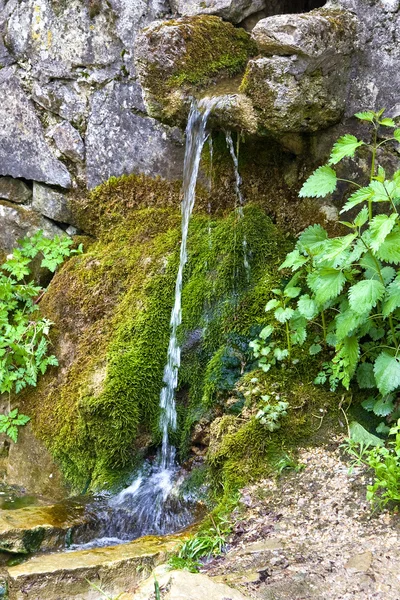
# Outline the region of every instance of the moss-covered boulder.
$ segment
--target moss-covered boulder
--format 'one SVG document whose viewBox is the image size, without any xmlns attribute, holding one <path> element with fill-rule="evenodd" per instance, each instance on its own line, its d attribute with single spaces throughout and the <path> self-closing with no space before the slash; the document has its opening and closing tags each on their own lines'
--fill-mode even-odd
<svg viewBox="0 0 400 600">
<path fill-rule="evenodd" d="M 218 79 L 230 77 L 244 71 L 248 58 L 256 53 L 256 45 L 247 32 L 242 29 L 238 29 L 214 16 L 199 15 L 192 17 L 185 17 L 175 20 L 155 22 L 143 30 L 136 40 L 136 65 L 139 78 L 144 91 L 144 98 L 149 114 L 154 117 L 167 122 L 184 122 L 187 112 L 189 97 Z"/>
</svg>

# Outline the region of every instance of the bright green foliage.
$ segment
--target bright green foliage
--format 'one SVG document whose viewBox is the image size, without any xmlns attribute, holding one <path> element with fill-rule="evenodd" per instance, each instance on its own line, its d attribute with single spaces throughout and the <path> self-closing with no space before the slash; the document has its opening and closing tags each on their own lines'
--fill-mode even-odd
<svg viewBox="0 0 400 600">
<path fill-rule="evenodd" d="M 55 356 L 48 354 L 48 336 L 51 323 L 47 318 L 40 318 L 38 302 L 44 291 L 34 280 L 32 273 L 32 261 L 38 257 L 40 266 L 53 272 L 69 255 L 83 252 L 81 247 L 76 250 L 71 249 L 73 242 L 69 237 L 46 239 L 40 231 L 33 236 L 20 241 L 20 245 L 0 268 L 0 393 L 15 391 L 19 392 L 28 385 L 36 386 L 38 375 L 44 374 L 49 366 L 58 364 Z"/>
<path fill-rule="evenodd" d="M 283 401 L 279 401 L 275 403 L 270 403 L 270 395 L 261 395 L 262 402 L 261 407 L 256 415 L 256 419 L 257 419 L 271 432 L 278 430 L 281 426 L 280 420 L 287 415 L 287 410 L 289 406 L 288 402 Z"/>
<path fill-rule="evenodd" d="M 30 417 L 18 413 L 18 409 L 14 409 L 6 415 L 0 415 L 0 433 L 4 433 L 10 437 L 15 444 L 18 439 L 18 427 L 26 425 L 30 421 Z"/>
<path fill-rule="evenodd" d="M 400 200 L 400 178 L 398 170 L 391 179 L 382 167 L 376 165 L 377 149 L 386 143 L 397 143 L 399 134 L 378 143 L 379 127 L 395 127 L 393 120 L 383 118 L 381 112 L 358 113 L 358 118 L 371 123 L 373 134 L 372 144 L 368 144 L 350 135 L 342 136 L 334 146 L 329 164 L 337 164 L 343 159 L 352 157 L 361 146 L 372 151 L 370 181 L 363 187 L 354 182 L 358 188 L 349 198 L 342 213 L 359 205 L 360 210 L 353 220 L 341 223 L 351 231 L 348 235 L 333 238 L 319 225 L 310 226 L 300 236 L 295 248 L 286 258 L 280 268 L 290 270 L 295 274 L 284 288 L 272 291 L 274 297 L 266 305 L 266 312 L 273 311 L 275 324 L 270 324 L 251 345 L 261 367 L 266 371 L 278 361 L 292 362 L 292 348 L 310 339 L 309 352 L 313 355 L 322 350 L 332 356 L 323 366 L 315 381 L 322 384 L 329 380 L 331 388 L 336 389 L 340 382 L 347 390 L 355 376 L 360 388 L 377 389 L 378 395 L 374 398 L 373 409 L 378 416 L 389 416 L 395 405 L 388 400 L 390 394 L 400 389 L 400 273 L 397 269 L 400 259 L 400 222 L 397 206 Z M 340 179 L 328 164 L 317 169 L 303 185 L 299 196 L 323 197 L 334 191 Z M 384 215 L 380 205 L 378 214 L 373 216 L 374 203 L 383 203 Z"/>
</svg>

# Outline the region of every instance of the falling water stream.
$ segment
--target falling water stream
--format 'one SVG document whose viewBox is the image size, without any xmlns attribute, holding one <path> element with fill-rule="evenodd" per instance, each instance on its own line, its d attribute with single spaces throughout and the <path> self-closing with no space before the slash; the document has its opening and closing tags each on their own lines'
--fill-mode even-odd
<svg viewBox="0 0 400 600">
<path fill-rule="evenodd" d="M 178 329 L 182 322 L 182 308 L 181 304 L 184 268 L 187 262 L 187 243 L 190 218 L 195 204 L 196 186 L 202 150 L 208 136 L 207 123 L 211 111 L 218 103 L 218 98 L 205 98 L 200 103 L 193 102 L 189 116 L 186 131 L 186 143 L 183 178 L 182 231 L 179 266 L 175 286 L 175 297 L 170 322 L 171 331 L 160 399 L 160 418 L 159 425 L 162 436 L 161 448 L 154 462 L 147 461 L 131 485 L 109 501 L 103 516 L 99 513 L 97 517 L 104 521 L 103 536 L 85 545 L 87 547 L 119 543 L 147 534 L 164 534 L 179 530 L 188 525 L 193 519 L 193 505 L 179 496 L 179 489 L 182 479 L 176 459 L 176 450 L 169 439 L 170 432 L 176 430 L 177 418 L 175 398 L 181 357 L 181 351 L 178 339 Z"/>
</svg>

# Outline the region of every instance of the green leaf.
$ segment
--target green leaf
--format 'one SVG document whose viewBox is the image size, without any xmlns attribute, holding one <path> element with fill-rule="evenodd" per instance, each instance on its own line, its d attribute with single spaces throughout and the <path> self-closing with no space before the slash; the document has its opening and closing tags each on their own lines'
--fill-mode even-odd
<svg viewBox="0 0 400 600">
<path fill-rule="evenodd" d="M 360 354 L 358 338 L 355 336 L 343 338 L 342 347 L 336 356 L 342 360 L 342 367 L 343 373 L 342 382 L 345 388 L 349 390 L 349 385 L 352 378 L 356 370 Z"/>
<path fill-rule="evenodd" d="M 308 275 L 307 280 L 308 285 L 314 293 L 316 302 L 321 305 L 324 305 L 327 301 L 337 297 L 341 292 L 344 286 L 346 279 L 342 271 L 330 268 L 323 268 L 314 271 Z"/>
<path fill-rule="evenodd" d="M 290 320 L 290 319 L 294 314 L 294 310 L 288 307 L 286 308 L 279 307 L 275 312 L 274 315 L 277 320 L 282 323 L 284 323 Z"/>
<path fill-rule="evenodd" d="M 385 215 L 378 215 L 374 217 L 370 223 L 369 229 L 370 231 L 370 246 L 376 253 L 387 236 L 392 230 L 395 224 L 398 217 L 396 213 L 392 213 L 389 217 Z"/>
<path fill-rule="evenodd" d="M 361 228 L 368 220 L 369 216 L 368 211 L 368 209 L 365 205 L 358 214 L 354 220 L 354 224 L 359 228 Z"/>
<path fill-rule="evenodd" d="M 299 197 L 324 197 L 334 192 L 337 185 L 337 177 L 335 171 L 327 165 L 318 168 L 306 181 L 303 185 L 299 193 Z"/>
<path fill-rule="evenodd" d="M 396 127 L 396 124 L 394 120 L 390 118 L 384 118 L 384 119 L 379 121 L 379 125 L 387 127 Z"/>
<path fill-rule="evenodd" d="M 355 331 L 365 320 L 365 315 L 361 315 L 356 313 L 349 309 L 339 312 L 335 319 L 337 341 L 341 341 L 347 336 Z"/>
<path fill-rule="evenodd" d="M 274 351 L 274 358 L 275 356 L 276 360 L 281 361 L 285 359 L 288 355 L 289 354 L 287 349 L 283 349 L 277 348 Z"/>
<path fill-rule="evenodd" d="M 350 435 L 350 439 L 354 442 L 361 445 L 366 446 L 375 447 L 384 446 L 384 441 L 369 432 L 361 425 L 355 421 L 354 421 L 349 424 Z"/>
<path fill-rule="evenodd" d="M 265 307 L 265 311 L 267 312 L 276 308 L 279 306 L 280 306 L 281 302 L 279 300 L 275 299 L 272 299 L 268 301 Z"/>
<path fill-rule="evenodd" d="M 299 298 L 297 306 L 299 313 L 303 316 L 308 320 L 310 320 L 314 318 L 318 312 L 318 308 L 314 300 L 307 294 L 305 294 Z"/>
<path fill-rule="evenodd" d="M 370 396 L 365 400 L 361 403 L 361 405 L 362 407 L 369 412 L 373 412 L 373 408 L 376 402 L 376 398 L 374 396 Z"/>
<path fill-rule="evenodd" d="M 373 407 L 373 411 L 376 415 L 381 417 L 385 417 L 391 414 L 394 410 L 394 402 L 395 396 L 392 394 L 390 394 L 379 398 L 375 403 Z"/>
<path fill-rule="evenodd" d="M 375 114 L 371 111 L 366 111 L 364 112 L 359 112 L 355 114 L 355 117 L 361 120 L 372 122 L 374 122 Z"/>
<path fill-rule="evenodd" d="M 369 187 L 372 193 L 370 199 L 374 202 L 388 202 L 389 200 L 388 193 L 388 189 L 383 182 L 374 180 L 370 183 Z"/>
<path fill-rule="evenodd" d="M 381 275 L 385 285 L 386 286 L 392 282 L 396 275 L 396 272 L 394 268 L 388 266 L 381 268 Z"/>
<path fill-rule="evenodd" d="M 344 258 L 344 254 L 349 248 L 357 237 L 356 234 L 350 234 L 343 237 L 337 237 L 326 241 L 323 253 L 318 257 L 320 262 L 327 263 L 331 262 L 333 264 L 329 265 L 335 268 L 335 267 L 339 266 L 340 261 Z"/>
<path fill-rule="evenodd" d="M 313 225 L 305 229 L 300 236 L 298 244 L 310 255 L 318 254 L 324 247 L 324 245 L 328 237 L 327 231 L 320 225 Z"/>
<path fill-rule="evenodd" d="M 289 285 L 287 285 L 284 290 L 284 296 L 288 298 L 292 298 L 293 299 L 299 296 L 301 292 L 302 291 L 300 287 L 296 287 Z"/>
<path fill-rule="evenodd" d="M 322 350 L 322 346 L 319 344 L 314 344 L 310 346 L 309 350 L 309 354 L 312 356 L 317 354 L 321 352 Z"/>
<path fill-rule="evenodd" d="M 294 272 L 295 271 L 300 268 L 306 263 L 308 262 L 308 258 L 300 254 L 299 250 L 295 249 L 287 255 L 285 261 L 280 265 L 279 269 L 291 268 Z"/>
<path fill-rule="evenodd" d="M 387 288 L 386 295 L 384 301 L 382 305 L 382 314 L 386 317 L 400 307 L 400 280 L 397 279 L 391 283 Z"/>
<path fill-rule="evenodd" d="M 385 350 L 381 352 L 375 361 L 374 366 L 374 372 L 377 385 L 380 393 L 384 396 L 397 389 L 400 385 L 400 362 L 394 355 Z"/>
<path fill-rule="evenodd" d="M 274 330 L 274 327 L 273 327 L 269 325 L 269 326 L 264 327 L 260 333 L 259 336 L 261 339 L 265 340 L 269 337 L 270 337 Z"/>
<path fill-rule="evenodd" d="M 395 139 L 400 143 L 400 129 L 396 129 L 393 134 Z"/>
<path fill-rule="evenodd" d="M 387 235 L 384 241 L 379 248 L 376 254 L 379 259 L 385 262 L 396 264 L 400 264 L 400 231 L 397 226 L 396 229 Z"/>
<path fill-rule="evenodd" d="M 380 281 L 371 279 L 367 280 L 363 280 L 354 285 L 350 288 L 348 293 L 350 309 L 358 314 L 369 313 L 376 305 L 378 301 L 382 299 L 385 293 L 385 286 Z"/>
<path fill-rule="evenodd" d="M 390 427 L 389 427 L 383 422 L 381 422 L 376 428 L 376 432 L 380 434 L 387 435 L 388 435 L 390 431 Z"/>
<path fill-rule="evenodd" d="M 353 157 L 357 148 L 365 144 L 363 141 L 359 141 L 354 135 L 346 134 L 337 140 L 332 149 L 332 152 L 329 161 L 330 164 L 336 164 L 346 157 Z"/>
<path fill-rule="evenodd" d="M 372 389 L 376 387 L 376 383 L 374 374 L 373 365 L 370 363 L 364 362 L 359 365 L 356 372 L 357 383 L 361 389 Z"/>
<path fill-rule="evenodd" d="M 364 202 L 369 201 L 372 195 L 372 191 L 370 187 L 364 187 L 357 190 L 350 196 L 340 212 L 340 214 L 348 211 L 354 207 Z"/>
</svg>

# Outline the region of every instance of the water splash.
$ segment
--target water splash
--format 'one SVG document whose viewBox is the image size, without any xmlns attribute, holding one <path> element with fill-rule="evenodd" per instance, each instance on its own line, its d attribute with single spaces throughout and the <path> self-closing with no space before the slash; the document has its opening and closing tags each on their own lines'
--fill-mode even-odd
<svg viewBox="0 0 400 600">
<path fill-rule="evenodd" d="M 240 220 L 244 215 L 243 206 L 244 208 L 245 201 L 241 187 L 242 185 L 242 179 L 240 175 L 239 168 L 238 153 L 236 154 L 232 137 L 231 132 L 227 131 L 226 134 L 226 141 L 233 163 L 235 178 L 235 191 L 238 202 L 238 206 L 237 208 Z M 244 233 L 242 242 L 243 250 L 243 262 L 247 280 L 249 283 L 250 279 L 251 269 L 250 264 L 248 246 L 246 236 Z"/>
</svg>

